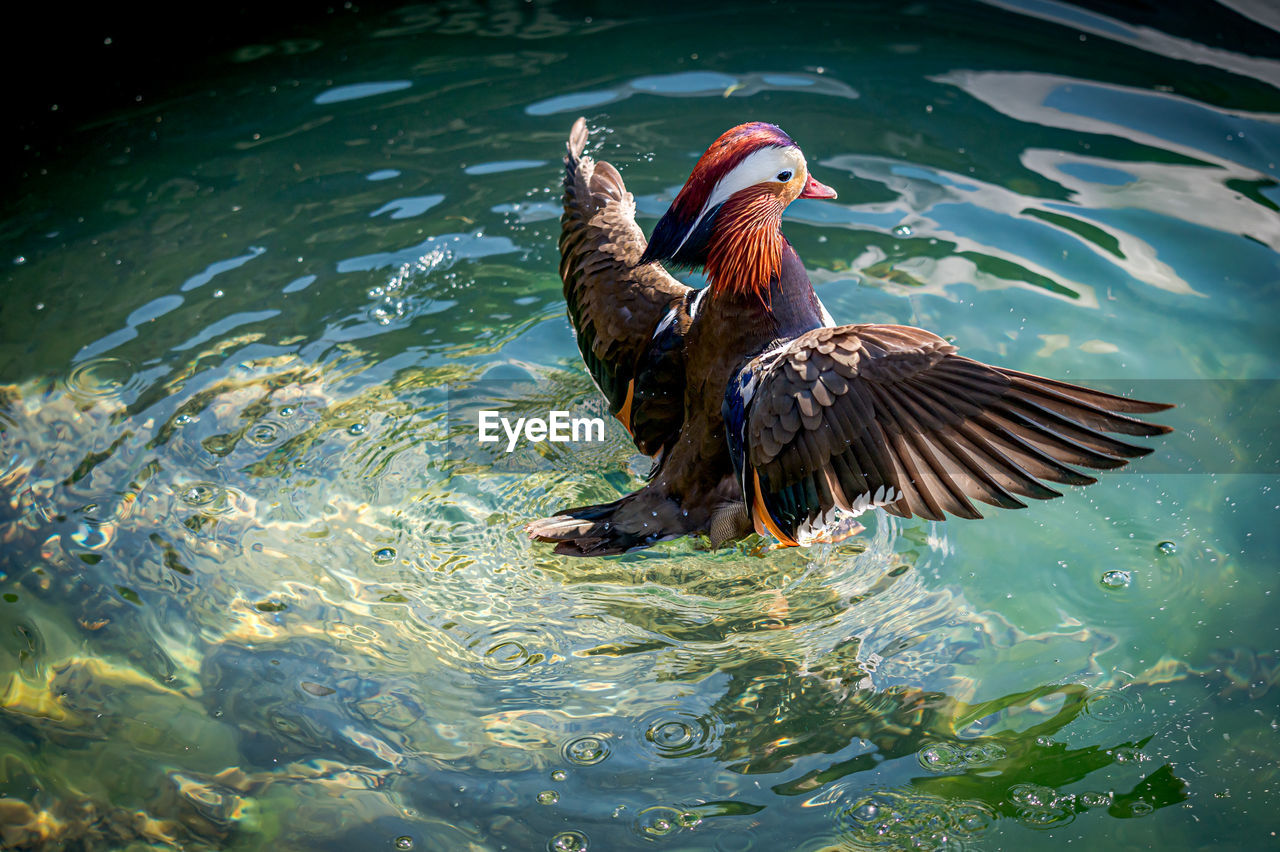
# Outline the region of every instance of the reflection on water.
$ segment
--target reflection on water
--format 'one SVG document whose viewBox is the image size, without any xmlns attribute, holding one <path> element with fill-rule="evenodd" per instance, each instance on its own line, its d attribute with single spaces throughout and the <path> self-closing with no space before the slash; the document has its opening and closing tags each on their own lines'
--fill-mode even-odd
<svg viewBox="0 0 1280 852">
<path fill-rule="evenodd" d="M 544 2 L 483 10 L 463 4 L 369 13 L 367 28 L 238 49 L 202 92 L 86 127 L 1 209 L 4 303 L 0 324 L 0 842 L 7 848 L 368 849 L 854 849 L 1265 844 L 1275 777 L 1275 445 L 1259 380 L 1274 379 L 1278 223 L 1276 58 L 1241 54 L 1058 3 L 993 3 L 980 23 L 967 6 L 810 10 L 823 31 L 846 33 L 848 44 L 782 43 L 772 7 L 718 23 L 725 47 L 713 57 L 698 36 L 713 20 L 681 9 L 644 19 Z M 598 154 L 619 164 L 650 226 L 707 140 L 746 118 L 776 120 L 798 139 L 841 201 L 792 207 L 787 231 L 837 320 L 912 322 L 939 330 L 972 356 L 1074 380 L 1179 380 L 1170 455 L 1057 501 L 971 525 L 875 520 L 860 539 L 809 551 L 771 551 L 758 539 L 717 553 L 690 539 L 619 559 L 566 561 L 527 541 L 522 524 L 564 505 L 614 499 L 648 471 L 619 430 L 576 450 L 549 445 L 518 459 L 457 450 L 460 399 L 525 410 L 588 405 L 596 398 L 569 334 L 555 270 L 558 162 L 569 120 L 582 110 L 601 128 Z M 1197 445 L 1226 460 L 1197 468 Z"/>
</svg>

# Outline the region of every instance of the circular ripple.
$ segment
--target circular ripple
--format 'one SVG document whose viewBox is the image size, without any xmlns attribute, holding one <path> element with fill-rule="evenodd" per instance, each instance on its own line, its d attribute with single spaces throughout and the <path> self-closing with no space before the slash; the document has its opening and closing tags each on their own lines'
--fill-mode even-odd
<svg viewBox="0 0 1280 852">
<path fill-rule="evenodd" d="M 225 495 L 224 489 L 219 485 L 209 482 L 195 482 L 182 486 L 179 490 L 179 497 L 186 504 L 199 507 L 210 505 Z"/>
<path fill-rule="evenodd" d="M 246 504 L 247 499 L 243 493 L 238 490 L 207 481 L 197 481 L 176 486 L 177 497 L 184 503 L 198 510 L 200 514 L 208 516 L 218 516 L 231 514 L 240 511 L 247 511 Z"/>
<path fill-rule="evenodd" d="M 562 748 L 562 755 L 568 762 L 581 766 L 588 766 L 600 763 L 609 756 L 610 750 L 607 741 L 604 737 L 593 735 L 586 735 L 577 737 L 566 742 Z"/>
<path fill-rule="evenodd" d="M 102 357 L 87 360 L 75 366 L 66 376 L 65 385 L 71 395 L 86 401 L 113 399 L 120 399 L 139 390 L 142 381 L 137 377 L 133 363 L 125 359 L 113 357 Z"/>
<path fill-rule="evenodd" d="M 713 714 L 701 716 L 688 710 L 676 707 L 663 707 L 648 712 L 640 719 L 645 742 L 662 758 L 675 758 L 695 756 L 713 753 L 718 746 L 723 732 L 723 722 Z"/>
<path fill-rule="evenodd" d="M 672 834 L 680 830 L 684 816 L 684 811 L 668 806 L 653 806 L 640 811 L 632 825 L 633 831 L 640 836 L 646 839 L 655 840 Z"/>
<path fill-rule="evenodd" d="M 1085 701 L 1084 713 L 1094 719 L 1105 722 L 1119 721 L 1135 714 L 1140 706 L 1140 700 L 1136 694 L 1110 688 L 1094 690 Z"/>
<path fill-rule="evenodd" d="M 248 427 L 243 435 L 246 442 L 259 447 L 268 447 L 278 442 L 285 436 L 285 429 L 284 425 L 272 420 L 262 420 Z"/>
<path fill-rule="evenodd" d="M 585 852 L 588 848 L 589 839 L 584 833 L 574 830 L 570 830 L 555 835 L 548 841 L 547 848 L 548 852 Z"/>
<path fill-rule="evenodd" d="M 1019 784 L 1009 788 L 1009 802 L 1014 805 L 1014 815 L 1017 820 L 1026 826 L 1037 829 L 1050 829 L 1060 827 L 1073 821 L 1075 817 L 1075 796 L 1071 794 L 1059 794 L 1054 788 L 1033 784 Z"/>
<path fill-rule="evenodd" d="M 954 800 L 917 792 L 893 789 L 889 790 L 846 790 L 828 792 L 821 798 L 836 805 L 835 821 L 845 843 L 854 848 L 918 849 L 929 850 L 955 849 L 961 841 L 977 837 L 989 829 L 996 820 L 996 812 L 981 802 L 965 800 Z"/>
<path fill-rule="evenodd" d="M 523 676 L 530 673 L 525 669 L 547 661 L 548 655 L 544 650 L 549 644 L 545 636 L 536 631 L 517 627 L 483 632 L 473 637 L 466 647 L 486 672 L 494 676 Z"/>
<path fill-rule="evenodd" d="M 957 771 L 988 766 L 1006 756 L 1005 747 L 995 743 L 980 743 L 969 745 L 950 743 L 933 743 L 925 746 L 917 752 L 917 760 L 923 768 L 932 772 L 942 772 Z"/>
</svg>

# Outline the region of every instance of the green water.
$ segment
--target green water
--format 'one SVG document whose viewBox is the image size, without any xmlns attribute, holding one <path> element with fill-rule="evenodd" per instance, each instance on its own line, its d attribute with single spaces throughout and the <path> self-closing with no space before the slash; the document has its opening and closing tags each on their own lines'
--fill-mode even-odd
<svg viewBox="0 0 1280 852">
<path fill-rule="evenodd" d="M 1280 308 L 1280 43 L 1268 26 L 1231 17 L 1238 43 L 1192 21 L 1131 23 L 1060 4 L 762 5 L 702 16 L 681 9 L 637 19 L 626 4 L 507 3 L 338 12 L 295 37 L 221 54 L 198 84 L 85 123 L 58 143 L 29 150 L 0 219 L 0 846 L 43 849 L 416 850 L 845 850 L 869 848 L 1258 848 L 1275 844 L 1280 750 L 1275 316 Z M 614 422 L 604 444 L 552 449 L 513 469 L 450 451 L 449 396 L 493 382 L 530 407 L 594 401 L 565 317 L 556 270 L 559 161 L 570 122 L 581 113 L 596 127 L 597 154 L 619 165 L 649 229 L 709 140 L 743 120 L 772 120 L 793 136 L 840 201 L 795 203 L 783 225 L 836 321 L 908 322 L 947 334 L 970 357 L 1182 404 L 1163 418 L 1179 431 L 1131 469 L 1028 510 L 945 524 L 870 518 L 861 540 L 805 551 L 762 552 L 759 540 L 713 554 L 689 539 L 623 558 L 574 562 L 526 541 L 521 525 L 566 505 L 606 500 L 635 487 L 645 469 Z"/>
</svg>

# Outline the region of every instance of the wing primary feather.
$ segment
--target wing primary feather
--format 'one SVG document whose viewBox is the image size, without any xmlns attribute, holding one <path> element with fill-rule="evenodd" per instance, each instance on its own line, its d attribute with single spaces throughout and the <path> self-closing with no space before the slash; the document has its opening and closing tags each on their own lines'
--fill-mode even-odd
<svg viewBox="0 0 1280 852">
<path fill-rule="evenodd" d="M 1011 396 L 1001 400 L 1002 407 L 1018 413 L 1026 418 L 1059 435 L 1103 454 L 1131 458 L 1139 457 L 1151 453 L 1151 448 L 1131 444 L 1106 435 L 1063 414 L 1018 396 Z"/>
<path fill-rule="evenodd" d="M 1010 432 L 995 418 L 985 414 L 962 425 L 965 429 L 972 428 L 982 435 L 981 440 L 1002 448 L 1023 468 L 1037 478 L 1063 484 L 1078 485 L 1094 484 L 1096 479 L 1069 467 L 1019 436 Z"/>
<path fill-rule="evenodd" d="M 1061 462 L 1103 470 L 1119 468 L 1126 463 L 1126 459 L 1100 452 L 1059 433 L 1009 407 L 1000 406 L 988 410 L 987 417 L 993 422 L 999 423 L 1006 431 L 1017 435 Z"/>
<path fill-rule="evenodd" d="M 1011 379 L 1021 379 L 1108 411 L 1117 412 L 1149 414 L 1167 410 L 1176 407 L 1171 404 L 1150 402 L 1107 393 L 1052 379 L 1005 368 L 993 368 Z"/>
<path fill-rule="evenodd" d="M 1091 428 L 1116 433 L 1147 437 L 1168 433 L 1172 427 L 1151 423 L 1108 410 L 1017 376 L 1013 381 L 1011 396 L 1025 399 L 1032 403 L 1051 410 Z"/>
</svg>

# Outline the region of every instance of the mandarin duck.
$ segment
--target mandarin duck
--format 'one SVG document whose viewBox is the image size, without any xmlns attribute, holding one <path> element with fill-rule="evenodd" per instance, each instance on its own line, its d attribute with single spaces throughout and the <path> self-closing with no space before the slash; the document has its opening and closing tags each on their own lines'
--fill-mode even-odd
<svg viewBox="0 0 1280 852">
<path fill-rule="evenodd" d="M 1004 508 L 1025 508 L 1022 498 L 1047 499 L 1062 495 L 1044 482 L 1081 486 L 1097 481 L 1075 468 L 1114 469 L 1152 450 L 1108 435 L 1155 436 L 1171 429 L 1132 417 L 1170 408 L 971 360 L 942 338 L 918 327 L 878 324 L 837 325 L 818 298 L 800 259 L 780 230 L 782 213 L 797 198 L 834 199 L 837 192 L 812 177 L 800 148 L 774 124 L 747 123 L 728 130 L 710 145 L 647 241 L 635 220 L 635 202 L 614 166 L 583 154 L 589 133 L 581 117 L 571 129 L 567 145 L 559 268 L 569 315 L 585 365 L 615 416 L 654 465 L 646 486 L 611 503 L 571 508 L 526 526 L 532 539 L 556 543 L 556 553 L 599 557 L 644 548 L 664 539 L 706 533 L 713 548 L 758 532 L 785 546 L 808 544 L 841 529 L 861 529 L 845 520 L 876 506 L 903 518 L 982 518 L 973 501 Z M 691 289 L 668 273 L 662 264 L 705 271 L 707 287 Z"/>
</svg>

